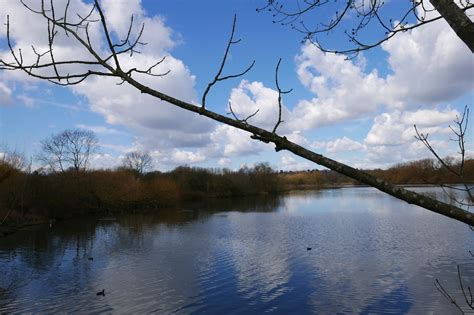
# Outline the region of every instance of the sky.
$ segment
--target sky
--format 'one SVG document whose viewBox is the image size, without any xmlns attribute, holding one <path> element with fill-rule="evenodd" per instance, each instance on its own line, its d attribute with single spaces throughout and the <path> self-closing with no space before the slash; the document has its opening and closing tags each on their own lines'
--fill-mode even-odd
<svg viewBox="0 0 474 315">
<path fill-rule="evenodd" d="M 474 59 L 470 51 L 443 20 L 403 33 L 350 61 L 341 55 L 324 54 L 311 44 L 302 42 L 302 34 L 272 21 L 271 13 L 255 11 L 265 4 L 265 0 L 194 1 L 148 0 L 101 0 L 102 5 L 113 39 L 124 38 L 132 14 L 135 22 L 145 24 L 141 53 L 122 57 L 121 62 L 128 68 L 149 66 L 166 55 L 165 61 L 155 70 L 160 73 L 171 71 L 165 77 L 135 76 L 142 82 L 173 97 L 199 105 L 205 88 L 217 73 L 229 38 L 234 14 L 238 16 L 235 38 L 242 40 L 231 48 L 223 75 L 239 73 L 255 60 L 255 65 L 245 76 L 220 82 L 211 89 L 206 102 L 207 108 L 227 115 L 229 101 L 236 115 L 243 118 L 259 110 L 257 115 L 249 119 L 249 123 L 272 130 L 278 118 L 278 96 L 274 80 L 276 63 L 281 59 L 279 82 L 283 90 L 294 89 L 283 97 L 283 122 L 277 131 L 293 141 L 314 151 L 358 168 L 385 168 L 394 164 L 431 157 L 429 151 L 415 137 L 414 124 L 429 135 L 433 147 L 442 155 L 458 156 L 458 150 L 449 126 L 462 112 L 465 105 L 472 106 L 474 93 Z M 40 152 L 42 140 L 69 128 L 79 128 L 94 131 L 101 147 L 90 162 L 93 168 L 112 168 L 118 166 L 126 153 L 135 150 L 150 152 L 155 170 L 166 171 L 180 165 L 237 169 L 244 165 L 267 162 L 276 170 L 297 170 L 319 168 L 313 164 L 284 151 L 275 152 L 273 146 L 250 139 L 249 134 L 182 110 L 146 95 L 142 95 L 129 85 L 118 85 L 115 78 L 93 77 L 76 86 L 61 87 L 29 77 L 20 72 L 0 71 L 0 151 L 15 150 L 33 158 Z M 46 24 L 38 16 L 25 10 L 17 0 L 0 0 L 0 59 L 11 60 L 6 41 L 6 15 L 10 16 L 12 43 L 15 49 L 22 48 L 25 59 L 34 58 L 30 46 L 47 49 Z M 58 34 L 57 60 L 87 57 L 87 53 L 68 37 Z M 91 37 L 99 52 L 106 52 L 105 42 L 98 26 L 91 26 Z M 325 36 L 327 43 L 338 47 L 347 45 L 347 39 L 336 33 Z M 90 1 L 72 0 L 70 9 L 85 13 L 90 7 Z M 467 155 L 474 156 L 473 128 L 471 124 L 467 133 Z M 388 3 L 388 13 L 395 15 L 403 9 L 401 0 Z M 367 37 L 380 36 L 380 30 L 367 28 Z M 328 9 L 323 15 L 334 14 Z M 65 1 L 55 1 L 60 7 Z M 30 1 L 35 6 L 39 1 Z M 136 34 L 138 26 L 131 33 Z"/>
</svg>

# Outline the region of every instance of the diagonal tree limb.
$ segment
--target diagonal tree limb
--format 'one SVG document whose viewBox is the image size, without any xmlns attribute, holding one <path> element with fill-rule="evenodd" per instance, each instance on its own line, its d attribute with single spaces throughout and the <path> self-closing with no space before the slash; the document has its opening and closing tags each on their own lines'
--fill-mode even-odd
<svg viewBox="0 0 474 315">
<path fill-rule="evenodd" d="M 39 13 L 49 22 L 54 23 L 56 27 L 68 32 L 77 41 L 88 50 L 102 68 L 103 72 L 85 73 L 83 79 L 90 75 L 105 76 L 113 76 L 131 85 L 141 92 L 183 109 L 236 128 L 249 132 L 252 138 L 268 143 L 274 143 L 276 151 L 286 150 L 308 160 L 373 187 L 392 196 L 408 203 L 417 205 L 431 211 L 470 225 L 474 227 L 474 215 L 470 212 L 463 209 L 405 189 L 394 185 L 382 179 L 373 176 L 367 173 L 331 159 L 302 147 L 275 133 L 252 125 L 245 120 L 233 119 L 220 114 L 178 99 L 145 85 L 122 70 L 117 63 L 113 65 L 108 63 L 105 59 L 101 58 L 98 52 L 74 30 L 79 26 L 72 27 L 62 21 L 65 19 L 53 19 L 47 15 L 45 11 Z M 8 37 L 8 44 L 17 64 L 15 65 L 8 64 L 9 69 L 20 70 L 31 75 L 36 66 L 24 67 L 22 56 L 16 56 Z M 99 3 L 96 1 L 96 10 L 103 16 Z M 113 59 L 118 60 L 116 51 L 111 49 Z M 110 40 L 109 44 L 114 45 L 109 35 L 107 35 Z M 102 24 L 106 25 L 105 19 L 101 19 Z M 59 81 L 61 77 L 50 79 Z M 107 32 L 107 28 L 103 27 L 103 31 Z M 230 42 L 234 42 L 232 36 Z"/>
</svg>

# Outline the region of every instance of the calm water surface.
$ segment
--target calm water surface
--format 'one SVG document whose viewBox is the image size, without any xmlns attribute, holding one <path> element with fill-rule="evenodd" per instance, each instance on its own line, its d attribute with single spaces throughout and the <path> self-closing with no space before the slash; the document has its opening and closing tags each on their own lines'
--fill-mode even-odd
<svg viewBox="0 0 474 315">
<path fill-rule="evenodd" d="M 277 199 L 232 201 L 195 204 L 176 210 L 150 214 L 123 215 L 112 218 L 90 218 L 37 227 L 0 239 L 0 312 L 14 313 L 37 312 L 173 313 L 248 314 L 274 313 L 283 314 L 327 313 L 456 314 L 456 309 L 435 289 L 433 282 L 437 278 L 458 301 L 463 300 L 457 280 L 456 266 L 460 263 L 466 284 L 474 284 L 474 260 L 468 252 L 473 248 L 474 232 L 462 224 L 399 201 L 369 188 L 351 188 L 291 194 Z M 105 297 L 95 294 L 105 288 Z"/>
</svg>

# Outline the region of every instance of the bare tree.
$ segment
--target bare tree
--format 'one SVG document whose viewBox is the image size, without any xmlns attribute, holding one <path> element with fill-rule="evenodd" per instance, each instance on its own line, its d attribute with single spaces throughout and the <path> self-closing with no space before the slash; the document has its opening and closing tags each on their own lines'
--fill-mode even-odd
<svg viewBox="0 0 474 315">
<path fill-rule="evenodd" d="M 0 60 L 0 69 L 13 71 L 17 70 L 22 71 L 31 76 L 61 85 L 77 85 L 91 76 L 104 76 L 118 78 L 118 84 L 126 83 L 134 87 L 143 94 L 147 94 L 175 106 L 233 127 L 246 131 L 251 134 L 251 138 L 266 143 L 274 143 L 276 151 L 287 150 L 299 156 L 380 190 L 397 198 L 470 225 L 474 225 L 474 215 L 466 210 L 402 188 L 362 171 L 313 152 L 290 141 L 286 137 L 278 135 L 276 131 L 282 119 L 278 119 L 272 131 L 267 130 L 251 125 L 248 121 L 249 117 L 243 118 L 238 118 L 229 106 L 230 113 L 234 117 L 229 117 L 207 109 L 204 105 L 204 100 L 200 106 L 183 101 L 146 85 L 136 78 L 137 73 L 153 76 L 163 76 L 169 72 L 156 73 L 156 68 L 163 60 L 163 58 L 147 69 L 139 69 L 135 67 L 125 69 L 119 58 L 124 54 L 133 54 L 141 44 L 140 39 L 144 30 L 143 25 L 137 37 L 132 39 L 130 30 L 122 41 L 109 33 L 107 22 L 98 0 L 94 0 L 94 6 L 87 15 L 73 15 L 68 12 L 69 5 L 67 1 L 64 11 L 59 12 L 55 9 L 54 1 L 43 1 L 39 9 L 24 5 L 27 9 L 43 17 L 47 25 L 48 47 L 47 51 L 38 51 L 36 47 L 31 48 L 38 58 L 30 63 L 23 59 L 22 50 L 14 50 L 10 34 L 9 16 L 6 23 L 7 35 L 7 43 L 12 57 L 10 61 Z M 60 31 L 68 36 L 61 39 L 74 41 L 89 52 L 89 59 L 80 59 L 56 60 L 54 52 L 55 40 Z M 99 23 L 108 48 L 104 51 L 103 47 L 95 47 L 90 39 L 89 32 L 92 23 Z M 230 49 L 226 49 L 222 63 L 215 82 L 224 80 L 220 74 Z M 279 98 L 288 91 L 281 90 L 278 86 Z M 232 35 L 227 46 L 229 48 L 235 41 Z M 131 19 L 129 31 L 133 25 L 133 19 Z M 234 75 L 227 78 L 232 78 L 239 75 Z M 63 153 L 61 145 L 59 152 Z"/>
<path fill-rule="evenodd" d="M 122 161 L 123 167 L 136 171 L 138 174 L 142 174 L 146 172 L 151 170 L 153 166 L 152 159 L 149 153 L 145 152 L 133 151 L 135 152 L 130 152 L 126 154 Z"/>
<path fill-rule="evenodd" d="M 27 162 L 25 156 L 21 153 L 16 150 L 12 150 L 8 149 L 9 148 L 5 146 L 3 149 L 0 149 L 0 165 L 8 166 L 9 167 L 17 170 L 21 170 L 25 168 L 27 166 Z"/>
<path fill-rule="evenodd" d="M 474 185 L 466 183 L 464 171 L 466 156 L 465 141 L 466 143 L 466 135 L 469 119 L 469 109 L 466 105 L 461 117 L 457 116 L 453 123 L 453 126 L 449 126 L 455 137 L 455 139 L 450 139 L 458 144 L 459 152 L 459 163 L 457 167 L 452 165 L 453 163 L 449 160 L 453 157 L 442 158 L 431 144 L 429 141 L 429 133 L 425 134 L 419 131 L 415 124 L 414 127 L 416 134 L 415 138 L 423 143 L 429 151 L 433 154 L 436 159 L 445 169 L 456 177 L 460 186 L 442 184 L 441 187 L 451 200 L 455 201 L 460 206 L 468 208 L 474 206 Z M 450 191 L 458 191 L 462 192 L 462 196 L 458 197 L 451 193 Z"/>
<path fill-rule="evenodd" d="M 97 150 L 98 144 L 97 136 L 91 131 L 76 129 L 69 129 L 54 135 L 49 138 L 42 141 L 41 146 L 42 150 L 37 159 L 41 161 L 53 171 L 65 172 L 68 168 L 72 168 L 76 173 L 87 168 L 91 155 Z"/>
<path fill-rule="evenodd" d="M 289 27 L 301 33 L 304 41 L 309 41 L 316 45 L 319 49 L 325 52 L 344 54 L 351 58 L 355 57 L 361 51 L 367 50 L 380 45 L 398 34 L 444 18 L 462 41 L 474 52 L 474 24 L 467 15 L 468 11 L 474 8 L 474 4 L 469 0 L 454 1 L 450 0 L 429 0 L 434 9 L 430 8 L 426 0 L 397 1 L 397 5 L 403 7 L 402 11 L 394 15 L 387 6 L 388 1 L 380 0 L 348 0 L 344 1 L 332 0 L 265 0 L 265 5 L 256 11 L 261 12 L 268 12 L 272 14 L 273 22 Z M 347 44 L 334 48 L 332 44 L 326 43 L 325 36 L 330 34 L 336 36 L 341 35 L 347 37 Z M 378 37 L 367 36 L 367 29 L 372 33 L 378 29 Z M 440 15 L 432 14 L 436 10 Z"/>
<path fill-rule="evenodd" d="M 450 173 L 455 176 L 458 180 L 459 185 L 452 185 L 442 184 L 441 186 L 444 192 L 450 199 L 460 206 L 468 209 L 474 205 L 474 185 L 467 183 L 465 178 L 464 169 L 466 158 L 466 151 L 465 147 L 466 137 L 466 133 L 469 121 L 469 109 L 466 105 L 461 117 L 457 116 L 452 125 L 449 126 L 455 137 L 452 141 L 457 142 L 459 156 L 457 166 L 453 162 L 455 159 L 451 157 L 442 158 L 429 141 L 429 134 L 420 132 L 415 124 L 414 127 L 416 134 L 415 138 L 423 143 L 426 147 L 434 156 L 440 165 Z M 435 279 L 434 284 L 437 290 L 452 304 L 459 310 L 461 314 L 465 314 L 465 307 L 470 312 L 474 312 L 474 301 L 470 285 L 465 288 L 465 284 L 461 272 L 461 266 L 457 265 L 458 282 L 463 297 L 460 301 L 455 298 L 454 294 L 449 292 L 438 279 Z M 461 196 L 457 196 L 454 192 L 461 192 Z M 474 257 L 473 253 L 469 251 L 470 255 Z"/>
</svg>

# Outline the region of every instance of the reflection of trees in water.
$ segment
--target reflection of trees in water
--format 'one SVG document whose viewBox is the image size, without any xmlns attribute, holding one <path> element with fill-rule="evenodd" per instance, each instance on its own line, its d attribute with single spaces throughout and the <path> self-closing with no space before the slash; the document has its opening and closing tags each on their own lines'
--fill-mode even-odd
<svg viewBox="0 0 474 315">
<path fill-rule="evenodd" d="M 227 198 L 229 199 L 210 199 L 204 200 L 190 204 L 194 209 L 203 210 L 214 213 L 219 212 L 237 211 L 242 212 L 271 212 L 276 211 L 281 204 L 284 198 L 280 196 L 270 195 L 261 195 L 257 197 Z"/>
<path fill-rule="evenodd" d="M 184 225 L 199 220 L 203 220 L 215 214 L 234 211 L 241 212 L 272 212 L 277 210 L 280 206 L 284 198 L 272 195 L 262 195 L 264 196 L 239 198 L 229 198 L 223 199 L 213 198 L 190 202 L 184 202 L 177 205 L 172 209 L 148 210 L 132 214 L 122 215 L 117 217 L 117 223 L 121 226 L 130 228 L 130 234 L 138 234 L 143 232 L 160 224 L 168 226 L 175 226 Z"/>
<path fill-rule="evenodd" d="M 95 223 L 90 220 L 75 220 L 62 222 L 51 227 L 47 226 L 37 226 L 0 239 L 0 252 L 4 254 L 0 258 L 0 273 L 6 276 L 0 277 L 0 286 L 5 290 L 0 294 L 1 308 L 5 309 L 11 303 L 19 298 L 18 294 L 30 291 L 36 291 L 42 294 L 47 294 L 60 281 L 67 283 L 81 284 L 80 279 L 84 279 L 90 268 L 81 262 L 86 262 L 89 254 L 94 245 Z M 57 277 L 58 273 L 62 276 Z"/>
<path fill-rule="evenodd" d="M 118 252 L 135 249 L 146 250 L 153 246 L 153 237 L 147 237 L 147 232 L 156 233 L 160 226 L 173 227 L 185 225 L 198 220 L 204 220 L 217 213 L 230 211 L 267 212 L 275 211 L 281 202 L 281 198 L 269 196 L 254 198 L 226 199 L 213 199 L 183 204 L 174 209 L 165 209 L 157 211 L 145 211 L 140 213 L 121 215 L 111 219 L 89 218 L 81 218 L 59 222 L 51 227 L 47 226 L 38 226 L 0 239 L 0 252 L 9 254 L 0 256 L 0 273 L 8 276 L 0 278 L 0 306 L 5 307 L 17 298 L 16 294 L 36 280 L 41 277 L 45 291 L 59 281 L 54 275 L 61 273 L 61 282 L 73 283 L 81 288 L 89 286 L 84 279 L 90 279 L 94 269 L 88 258 L 93 257 L 95 263 L 105 263 L 108 257 Z"/>
</svg>

